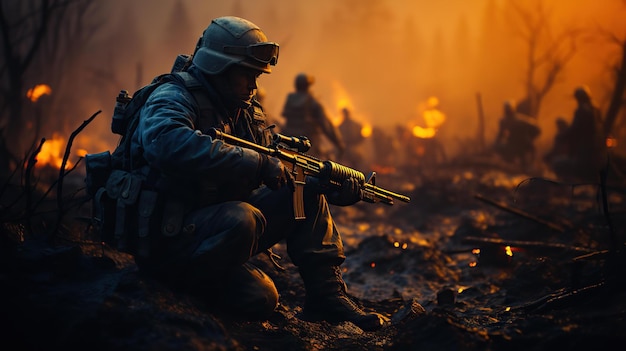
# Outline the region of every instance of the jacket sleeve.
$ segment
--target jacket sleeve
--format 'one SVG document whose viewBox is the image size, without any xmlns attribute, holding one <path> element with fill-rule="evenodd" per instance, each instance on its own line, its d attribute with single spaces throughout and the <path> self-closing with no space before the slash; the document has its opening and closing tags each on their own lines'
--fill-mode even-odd
<svg viewBox="0 0 626 351">
<path fill-rule="evenodd" d="M 143 148 L 143 156 L 148 164 L 167 175 L 181 176 L 181 173 L 195 177 L 215 176 L 220 174 L 232 180 L 238 178 L 252 182 L 257 180 L 260 173 L 261 157 L 256 151 L 226 144 L 220 140 L 215 140 L 195 129 L 194 123 L 196 119 L 197 111 L 193 97 L 184 87 L 171 83 L 166 83 L 159 87 L 151 94 L 141 111 L 139 125 L 137 130 L 139 147 Z"/>
</svg>

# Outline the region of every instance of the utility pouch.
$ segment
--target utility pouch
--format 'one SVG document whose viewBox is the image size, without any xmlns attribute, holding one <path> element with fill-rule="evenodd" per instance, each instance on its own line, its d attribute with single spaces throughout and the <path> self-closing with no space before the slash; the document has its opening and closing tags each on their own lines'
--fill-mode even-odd
<svg viewBox="0 0 626 351">
<path fill-rule="evenodd" d="M 144 179 L 144 175 L 134 174 L 121 170 L 113 170 L 105 186 L 110 197 L 118 200 L 127 205 L 131 205 L 136 203 L 140 193 L 142 184 Z"/>
<path fill-rule="evenodd" d="M 253 108 L 252 119 L 253 123 L 256 127 L 259 135 L 262 139 L 258 142 L 264 146 L 269 146 L 272 142 L 272 129 L 266 126 L 267 120 L 265 114 L 260 106 L 253 105 L 252 108 Z"/>
<path fill-rule="evenodd" d="M 111 154 L 109 150 L 101 153 L 91 154 L 87 154 L 85 157 L 85 165 L 86 175 L 85 180 L 86 190 L 93 199 L 100 188 L 104 187 L 112 170 L 111 161 Z"/>
<path fill-rule="evenodd" d="M 114 238 L 118 243 L 118 249 L 127 250 L 126 244 L 127 236 L 124 235 L 126 229 L 131 226 L 131 222 L 138 219 L 133 215 L 137 209 L 137 202 L 143 182 L 144 177 L 138 174 L 134 174 L 120 170 L 114 170 L 107 181 L 106 188 L 108 196 L 116 201 L 116 216 L 114 232 Z"/>
<path fill-rule="evenodd" d="M 106 241 L 113 239 L 115 212 L 115 201 L 108 196 L 105 186 L 108 178 L 112 170 L 112 160 L 110 151 L 100 152 L 102 153 L 90 154 L 85 155 L 85 184 L 87 193 L 92 200 L 92 224 L 96 230 L 101 236 L 101 240 Z"/>
</svg>

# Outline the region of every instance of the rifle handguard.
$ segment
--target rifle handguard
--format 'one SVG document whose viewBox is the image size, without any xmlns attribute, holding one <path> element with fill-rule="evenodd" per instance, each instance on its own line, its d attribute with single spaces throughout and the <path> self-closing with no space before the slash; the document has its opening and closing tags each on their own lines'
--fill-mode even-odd
<svg viewBox="0 0 626 351">
<path fill-rule="evenodd" d="M 322 172 L 324 177 L 328 177 L 326 180 L 330 183 L 340 187 L 343 181 L 349 178 L 354 178 L 358 180 L 359 184 L 363 185 L 365 182 L 365 175 L 361 172 L 343 165 L 336 163 L 332 161 L 327 160 L 323 162 L 324 166 Z"/>
</svg>

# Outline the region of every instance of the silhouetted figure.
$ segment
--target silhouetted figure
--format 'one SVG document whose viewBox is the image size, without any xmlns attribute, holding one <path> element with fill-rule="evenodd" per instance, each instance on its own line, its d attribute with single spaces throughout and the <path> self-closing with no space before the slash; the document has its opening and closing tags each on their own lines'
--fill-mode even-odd
<svg viewBox="0 0 626 351">
<path fill-rule="evenodd" d="M 415 152 L 412 150 L 416 149 L 412 145 L 416 137 L 412 134 L 411 130 L 402 124 L 396 124 L 393 131 L 392 146 L 393 153 L 391 159 L 396 169 L 398 169 L 403 173 L 411 174 L 414 165 L 413 163 Z"/>
<path fill-rule="evenodd" d="M 365 165 L 364 152 L 365 141 L 366 139 L 362 132 L 363 128 L 363 125 L 354 119 L 353 119 L 349 109 L 344 107 L 341 111 L 344 118 L 338 128 L 341 135 L 346 146 L 345 152 L 343 153 L 342 158 L 343 162 L 352 167 L 359 169 L 363 169 Z"/>
<path fill-rule="evenodd" d="M 324 155 L 321 147 L 323 137 L 326 137 L 333 145 L 339 154 L 343 153 L 345 146 L 339 131 L 327 115 L 323 106 L 313 95 L 310 90 L 310 86 L 314 83 L 314 77 L 301 72 L 295 79 L 295 92 L 289 92 L 281 114 L 285 119 L 285 126 L 282 133 L 287 135 L 298 136 L 306 136 L 311 142 L 312 146 L 308 153 L 318 157 L 326 158 L 330 155 Z"/>
<path fill-rule="evenodd" d="M 397 158 L 399 151 L 398 149 L 400 145 L 397 144 L 397 138 L 386 132 L 383 128 L 375 126 L 373 127 L 371 136 L 373 148 L 372 156 L 373 154 L 372 167 L 379 173 L 393 173 L 398 167 Z"/>
<path fill-rule="evenodd" d="M 504 160 L 509 163 L 517 164 L 524 170 L 534 162 L 535 156 L 535 150 L 534 141 L 540 135 L 541 131 L 539 127 L 516 112 L 515 102 L 509 100 L 504 103 L 503 108 L 503 115 L 499 123 L 499 127 L 494 146 L 495 152 Z"/>
<path fill-rule="evenodd" d="M 564 134 L 565 144 L 569 154 L 558 162 L 553 162 L 553 170 L 558 177 L 565 180 L 580 181 L 595 181 L 606 160 L 606 139 L 603 134 L 602 129 L 602 123 L 600 110 L 593 104 L 589 88 L 585 86 L 581 86 L 575 89 L 574 94 L 577 104 L 571 124 Z"/>
<path fill-rule="evenodd" d="M 569 127 L 569 123 L 567 121 L 564 117 L 558 117 L 555 122 L 557 130 L 554 136 L 553 141 L 552 148 L 544 155 L 543 160 L 548 167 L 553 170 L 555 164 L 557 164 L 570 155 L 569 146 L 567 140 L 567 132 Z"/>
</svg>

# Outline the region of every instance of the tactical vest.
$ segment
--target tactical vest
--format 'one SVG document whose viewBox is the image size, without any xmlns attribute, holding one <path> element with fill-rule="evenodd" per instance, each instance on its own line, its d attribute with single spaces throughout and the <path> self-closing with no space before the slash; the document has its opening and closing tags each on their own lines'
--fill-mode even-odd
<svg viewBox="0 0 626 351">
<path fill-rule="evenodd" d="M 107 152 L 95 155 L 87 155 L 86 159 L 87 175 L 86 180 L 93 196 L 93 224 L 101 233 L 102 241 L 121 251 L 142 257 L 148 257 L 155 246 L 151 236 L 159 235 L 170 237 L 178 235 L 183 229 L 184 214 L 193 207 L 210 204 L 218 200 L 209 194 L 193 194 L 188 197 L 173 197 L 169 194 L 177 194 L 176 189 L 164 190 L 167 186 L 162 176 L 148 167 L 144 162 L 133 162 L 138 166 L 131 169 L 112 169 L 111 153 Z M 228 134 L 233 132 L 233 126 L 226 116 L 221 116 L 215 109 L 204 86 L 192 75 L 187 72 L 176 72 L 177 76 L 194 98 L 198 108 L 199 118 L 194 121 L 195 128 L 205 133 L 211 128 L 217 128 Z M 268 146 L 272 136 L 266 127 L 266 119 L 260 104 L 255 101 L 247 113 L 255 142 Z M 118 146 L 115 152 L 130 152 L 130 140 L 126 140 L 126 144 Z M 188 199 L 202 199 L 203 203 L 191 203 Z M 207 186 L 205 191 L 211 191 L 211 187 Z M 131 134 L 123 137 L 130 139 Z"/>
</svg>

